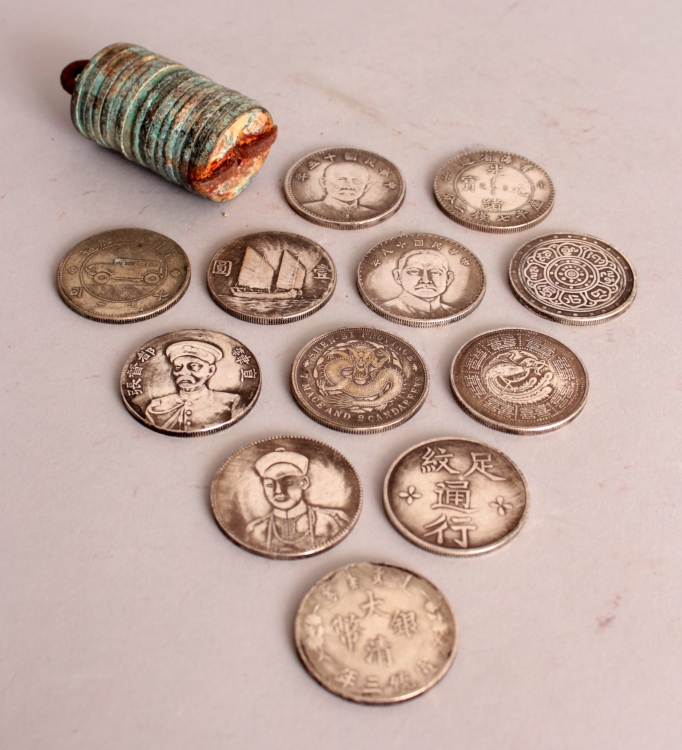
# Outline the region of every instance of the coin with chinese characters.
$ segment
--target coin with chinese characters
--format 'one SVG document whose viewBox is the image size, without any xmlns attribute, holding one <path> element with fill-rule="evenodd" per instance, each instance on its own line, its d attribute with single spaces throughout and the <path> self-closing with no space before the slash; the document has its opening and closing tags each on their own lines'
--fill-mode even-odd
<svg viewBox="0 0 682 750">
<path fill-rule="evenodd" d="M 513 292 L 522 304 L 541 316 L 557 322 L 574 325 L 592 325 L 612 319 L 626 311 L 634 300 L 637 290 L 637 277 L 631 262 L 611 244 L 594 237 L 577 233 L 552 233 L 535 238 L 518 249 L 510 262 L 509 277 Z"/>
<path fill-rule="evenodd" d="M 335 229 L 359 229 L 369 227 L 386 220 L 398 210 L 404 201 L 406 189 L 402 174 L 393 163 L 374 153 L 352 148 L 330 148 L 310 154 L 292 166 L 286 175 L 284 187 L 285 197 L 294 211 L 304 218 L 316 224 Z"/>
<path fill-rule="evenodd" d="M 198 329 L 177 331 L 159 336 L 139 346 L 128 359 L 121 374 L 120 389 L 124 404 L 133 417 L 149 428 L 168 435 L 188 437 L 210 434 L 230 427 L 248 414 L 255 404 L 261 389 L 260 368 L 253 353 L 241 342 L 223 333 Z"/>
<path fill-rule="evenodd" d="M 278 324 L 296 321 L 313 314 L 327 303 L 333 294 L 336 283 L 336 270 L 332 258 L 319 244 L 296 234 L 273 231 L 266 231 L 236 238 L 222 247 L 211 260 L 207 275 L 208 289 L 215 302 L 227 312 L 248 322 L 264 324 Z"/>
<path fill-rule="evenodd" d="M 363 301 L 374 311 L 393 322 L 416 327 L 432 327 L 454 322 L 468 315 L 480 304 L 486 289 L 485 273 L 479 259 L 464 246 L 448 238 L 430 234 L 409 234 L 391 238 L 376 245 L 367 252 L 360 262 L 357 273 L 357 286 Z"/>
<path fill-rule="evenodd" d="M 469 228 L 495 233 L 505 233 L 521 231 L 532 227 L 544 219 L 552 209 L 554 201 L 554 187 L 547 173 L 535 163 L 519 155 L 498 151 L 477 151 L 466 153 L 451 159 L 438 170 L 434 183 L 434 193 L 439 206 L 453 220 Z"/>
<path fill-rule="evenodd" d="M 398 457 L 389 470 L 384 483 L 384 504 L 387 515 L 396 529 L 412 543 L 434 553 L 452 556 L 472 556 L 490 551 L 510 541 L 520 530 L 526 518 L 528 507 L 528 490 L 522 474 L 512 461 L 502 453 L 486 445 L 462 438 L 440 438 L 426 441 L 411 448 Z"/>
<path fill-rule="evenodd" d="M 294 628 L 296 646 L 300 657 L 309 674 L 329 691 L 347 700 L 367 704 L 392 704 L 415 698 L 431 688 L 445 676 L 455 657 L 458 641 L 458 631 L 454 615 L 446 598 L 430 581 L 415 572 L 390 564 L 365 562 L 346 566 L 329 573 L 310 589 L 299 606 Z"/>
<path fill-rule="evenodd" d="M 451 384 L 455 398 L 459 404 L 471 417 L 494 429 L 516 434 L 536 434 L 556 430 L 573 420 L 582 410 L 586 402 L 588 391 L 588 377 L 582 362 L 567 346 L 545 334 L 530 330 L 517 328 L 507 328 L 487 332 L 467 342 L 456 354 L 451 367 Z"/>
<path fill-rule="evenodd" d="M 68 252 L 59 265 L 57 276 L 58 291 L 66 304 L 82 316 L 101 322 L 126 323 L 144 320 L 160 314 L 176 304 L 187 290 L 190 280 L 190 265 L 188 257 L 179 245 L 164 235 L 149 230 L 126 228 L 107 231 L 93 236 L 81 242 Z"/>
<path fill-rule="evenodd" d="M 295 357 L 291 373 L 292 392 L 298 404 L 309 417 L 330 428 L 351 433 L 370 433 L 381 432 L 399 426 L 412 417 L 423 405 L 428 392 L 429 378 L 425 362 L 416 350 L 407 342 L 395 335 L 378 329 L 357 327 L 334 330 L 317 337 L 304 346 Z"/>
<path fill-rule="evenodd" d="M 248 551 L 273 559 L 297 559 L 321 553 L 342 541 L 352 530 L 360 514 L 362 499 L 360 481 L 349 461 L 338 451 L 318 441 L 300 437 L 276 437 L 249 444 L 230 456 L 217 473 L 211 487 L 211 504 L 215 518 L 223 531 L 232 541 Z"/>
</svg>

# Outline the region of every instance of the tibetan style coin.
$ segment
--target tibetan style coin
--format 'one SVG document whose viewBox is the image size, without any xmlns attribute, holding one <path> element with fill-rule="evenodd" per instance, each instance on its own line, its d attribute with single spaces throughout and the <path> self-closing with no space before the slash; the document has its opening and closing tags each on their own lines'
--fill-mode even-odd
<svg viewBox="0 0 682 750">
<path fill-rule="evenodd" d="M 448 671 L 456 655 L 458 634 L 455 618 L 445 597 L 431 582 L 416 573 L 393 565 L 373 563 L 360 563 L 341 568 L 325 576 L 309 590 L 298 609 L 295 622 L 295 642 L 300 657 L 308 672 L 324 687 L 338 696 L 358 703 L 385 704 L 401 702 L 418 696 L 435 685 Z"/>
<path fill-rule="evenodd" d="M 211 487 L 211 504 L 217 522 L 230 539 L 248 551 L 274 559 L 297 559 L 320 553 L 336 545 L 350 533 L 360 514 L 362 500 L 360 483 L 357 474 L 346 458 L 333 448 L 315 440 L 297 437 L 278 437 L 259 441 L 246 446 L 229 457 L 218 472 Z"/>
<path fill-rule="evenodd" d="M 520 156 L 498 151 L 468 152 L 450 160 L 438 171 L 434 184 L 435 197 L 442 210 L 453 220 L 467 227 L 493 233 L 505 233 L 521 231 L 530 228 L 544 219 L 552 209 L 554 200 L 554 189 L 548 174 L 536 164 Z"/>
<path fill-rule="evenodd" d="M 311 341 L 299 351 L 292 366 L 291 379 L 292 392 L 298 404 L 309 417 L 330 428 L 351 433 L 370 433 L 381 432 L 401 425 L 419 410 L 427 396 L 429 380 L 425 362 L 412 346 L 398 336 L 373 328 L 345 328 L 329 332 Z"/>
<path fill-rule="evenodd" d="M 456 355 L 451 366 L 451 383 L 455 398 L 464 411 L 487 426 L 506 432 L 517 434 L 533 434 L 553 431 L 573 420 L 585 406 L 588 390 L 588 377 L 582 362 L 568 347 L 547 335 L 527 329 L 508 328 L 488 332 L 473 339 L 463 346 Z"/>
<path fill-rule="evenodd" d="M 445 237 L 428 234 L 411 234 L 391 238 L 371 248 L 361 260 L 357 273 L 357 285 L 362 298 L 371 309 L 393 322 L 416 327 L 432 327 L 454 322 L 471 313 L 481 303 L 486 285 L 484 270 L 477 257 L 462 245 Z"/>
<path fill-rule="evenodd" d="M 462 438 L 441 438 L 423 442 L 403 453 L 391 466 L 384 484 L 384 506 L 391 522 L 409 541 L 431 552 L 453 556 L 472 556 L 490 551 L 506 543 L 518 533 L 527 516 L 528 492 L 523 476 L 513 462 L 502 453 L 486 445 Z"/>
<path fill-rule="evenodd" d="M 229 242 L 218 251 L 210 263 L 207 278 L 209 291 L 217 304 L 229 313 L 248 322 L 266 324 L 278 324 L 296 321 L 313 314 L 327 303 L 333 294 L 336 283 L 336 269 L 331 257 L 319 244 L 298 235 L 281 232 L 270 231 L 243 236 Z"/>
<path fill-rule="evenodd" d="M 189 437 L 204 435 L 220 431 L 238 422 L 253 408 L 260 392 L 261 383 L 259 366 L 254 355 L 240 342 L 222 333 L 204 330 L 182 330 L 157 337 L 140 346 L 128 359 L 121 375 L 120 384 L 122 398 L 127 409 L 136 419 L 149 428 L 170 435 Z"/>
<path fill-rule="evenodd" d="M 615 247 L 597 238 L 578 234 L 558 233 L 538 237 L 522 246 L 515 254 L 510 262 L 509 277 L 513 292 L 523 304 L 537 314 L 557 322 L 574 325 L 591 325 L 612 319 L 626 311 L 634 300 L 637 290 L 637 279 L 633 266 Z"/>
<path fill-rule="evenodd" d="M 376 154 L 358 149 L 334 148 L 313 153 L 296 163 L 286 175 L 284 188 L 287 201 L 298 214 L 316 224 L 335 229 L 359 229 L 372 226 L 386 220 L 396 212 L 404 201 L 406 188 L 403 177 L 395 165 Z"/>
<path fill-rule="evenodd" d="M 68 306 L 81 315 L 100 322 L 125 323 L 144 320 L 162 313 L 178 302 L 185 292 L 190 282 L 190 262 L 181 247 L 164 235 L 144 229 L 118 229 L 101 233 L 84 240 L 67 253 L 59 265 L 57 280 L 59 293 Z"/>
</svg>

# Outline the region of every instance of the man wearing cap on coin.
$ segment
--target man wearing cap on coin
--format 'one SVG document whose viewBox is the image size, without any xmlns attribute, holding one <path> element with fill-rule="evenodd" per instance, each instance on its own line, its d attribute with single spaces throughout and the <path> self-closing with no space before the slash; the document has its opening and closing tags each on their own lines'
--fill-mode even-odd
<svg viewBox="0 0 682 750">
<path fill-rule="evenodd" d="M 172 366 L 171 373 L 177 389 L 175 393 L 152 399 L 145 412 L 146 418 L 158 427 L 183 431 L 194 431 L 224 423 L 235 416 L 235 412 L 241 405 L 241 400 L 238 394 L 212 390 L 207 383 L 216 371 L 216 362 L 223 358 L 223 351 L 216 346 L 202 341 L 179 341 L 167 347 L 165 354 Z"/>
<path fill-rule="evenodd" d="M 424 249 L 411 251 L 402 256 L 393 272 L 394 281 L 403 289 L 400 295 L 383 303 L 382 308 L 391 313 L 421 317 L 439 317 L 454 312 L 454 308 L 441 300 L 442 295 L 454 280 L 454 275 L 446 258 L 437 250 Z"/>
<path fill-rule="evenodd" d="M 358 202 L 371 186 L 369 171 L 364 165 L 353 162 L 341 162 L 328 165 L 319 180 L 326 193 L 325 197 L 321 200 L 302 204 L 308 209 L 326 218 L 333 219 L 349 218 L 358 219 L 373 217 L 376 212 Z"/>
<path fill-rule="evenodd" d="M 247 535 L 254 544 L 272 552 L 281 552 L 311 549 L 329 540 L 350 523 L 349 515 L 338 509 L 308 504 L 304 494 L 311 484 L 307 474 L 310 460 L 301 454 L 281 448 L 266 454 L 255 462 L 255 469 L 261 479 L 264 494 L 272 509 L 269 513 L 250 522 L 246 528 Z"/>
</svg>

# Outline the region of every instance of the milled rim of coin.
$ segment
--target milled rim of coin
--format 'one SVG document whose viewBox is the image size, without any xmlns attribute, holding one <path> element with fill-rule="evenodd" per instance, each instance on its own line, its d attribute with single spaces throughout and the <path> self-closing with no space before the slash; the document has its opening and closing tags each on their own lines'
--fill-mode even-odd
<svg viewBox="0 0 682 750">
<path fill-rule="evenodd" d="M 221 431 L 235 424 L 246 416 L 255 405 L 261 390 L 260 368 L 254 354 L 243 344 L 227 334 L 201 329 L 186 329 L 160 335 L 141 345 L 130 355 L 121 373 L 120 391 L 125 407 L 134 418 L 148 428 L 167 435 L 183 437 L 196 437 Z"/>
<path fill-rule="evenodd" d="M 514 462 L 502 452 L 480 442 L 458 437 L 441 437 L 420 442 L 402 453 L 391 465 L 384 480 L 383 497 L 385 511 L 394 527 L 409 541 L 427 551 L 445 556 L 468 557 L 487 553 L 508 543 L 519 533 L 528 515 L 529 495 L 525 478 Z M 414 471 L 418 462 L 418 473 Z"/>
<path fill-rule="evenodd" d="M 236 317 L 251 323 L 266 324 L 283 324 L 298 321 L 315 313 L 326 305 L 334 293 L 337 277 L 335 265 L 330 255 L 321 245 L 297 234 L 275 231 L 264 231 L 235 238 L 221 247 L 213 257 L 207 270 L 207 285 L 212 298 L 223 310 Z"/>
<path fill-rule="evenodd" d="M 548 215 L 553 207 L 555 194 L 553 184 L 547 173 L 534 162 L 516 154 L 501 151 L 479 150 L 461 154 L 449 160 L 438 171 L 434 180 L 434 195 L 439 206 L 449 218 L 466 227 L 490 233 L 509 233 L 522 231 L 536 225 Z"/>
<path fill-rule="evenodd" d="M 381 432 L 400 426 L 418 412 L 427 397 L 430 379 L 425 361 L 412 345 L 400 337 L 380 329 L 365 327 L 347 327 L 329 331 L 309 341 L 297 354 L 292 365 L 290 382 L 293 396 L 301 409 L 313 420 L 331 429 L 354 434 L 369 434 Z M 396 351 L 388 346 L 389 342 L 401 350 Z M 341 373 L 351 369 L 350 377 Z"/>
<path fill-rule="evenodd" d="M 585 406 L 589 389 L 589 379 L 584 365 L 580 359 L 569 347 L 546 334 L 524 328 L 511 327 L 493 330 L 475 337 L 463 345 L 454 357 L 450 370 L 450 381 L 455 400 L 468 415 L 487 426 L 500 431 L 518 435 L 539 434 L 557 430 L 575 419 Z M 465 372 L 469 351 L 483 342 L 493 339 L 491 352 L 482 345 L 471 362 L 472 368 Z M 551 401 L 565 402 L 568 390 L 572 399 L 570 405 L 552 412 Z M 558 351 L 556 362 L 546 362 Z M 486 370 L 482 379 L 480 370 L 484 365 Z M 555 387 L 554 380 L 559 380 L 559 387 Z M 500 410 L 507 418 L 501 419 Z"/>
<path fill-rule="evenodd" d="M 373 705 L 390 705 L 415 698 L 435 686 L 448 672 L 456 655 L 458 644 L 458 626 L 451 607 L 444 594 L 427 578 L 409 569 L 387 563 L 364 562 L 345 566 L 329 573 L 312 586 L 299 605 L 294 624 L 294 634 L 297 651 L 306 670 L 320 685 L 339 697 L 357 703 Z M 343 611 L 335 612 L 336 603 L 344 603 Z M 385 603 L 390 594 L 393 602 Z"/>
<path fill-rule="evenodd" d="M 467 248 L 454 240 L 438 235 L 423 233 L 415 233 L 392 237 L 372 247 L 362 258 L 357 270 L 357 286 L 364 303 L 381 316 L 395 323 L 421 328 L 441 326 L 460 320 L 474 311 L 482 301 L 486 288 L 485 272 L 478 258 Z M 419 269 L 427 275 L 427 280 L 413 283 Z"/>
<path fill-rule="evenodd" d="M 272 559 L 289 560 L 313 556 L 332 548 L 345 539 L 357 523 L 362 507 L 362 491 L 359 476 L 346 457 L 337 450 L 318 440 L 295 436 L 278 436 L 250 443 L 229 456 L 217 472 L 210 489 L 211 506 L 218 525 L 230 540 L 247 551 Z M 282 506 L 292 504 L 295 516 L 288 516 Z M 300 492 L 300 499 L 288 496 Z M 276 491 L 287 499 L 277 499 Z"/>
<path fill-rule="evenodd" d="M 610 243 L 590 235 L 574 232 L 556 232 L 539 236 L 520 247 L 512 257 L 509 268 L 509 278 L 512 290 L 519 301 L 529 309 L 542 317 L 568 325 L 588 326 L 608 321 L 622 314 L 633 304 L 638 288 L 637 276 L 631 261 Z"/>
<path fill-rule="evenodd" d="M 62 299 L 73 311 L 94 321 L 120 324 L 142 321 L 156 316 L 176 305 L 188 288 L 191 276 L 189 259 L 181 247 L 168 237 L 147 229 L 123 228 L 101 232 L 80 242 L 63 257 L 57 272 L 57 288 Z"/>
<path fill-rule="evenodd" d="M 400 207 L 405 200 L 406 186 L 402 174 L 394 163 L 375 153 L 356 148 L 334 147 L 314 152 L 297 161 L 287 172 L 284 183 L 284 192 L 286 199 L 293 210 L 308 221 L 328 228 L 351 230 L 371 227 L 391 217 Z M 345 166 L 349 174 L 340 176 L 334 184 L 334 191 L 338 195 L 331 195 L 328 188 L 329 180 L 325 173 L 333 163 Z M 349 185 L 351 181 L 358 183 L 357 187 Z M 303 202 L 303 197 L 312 199 Z"/>
</svg>

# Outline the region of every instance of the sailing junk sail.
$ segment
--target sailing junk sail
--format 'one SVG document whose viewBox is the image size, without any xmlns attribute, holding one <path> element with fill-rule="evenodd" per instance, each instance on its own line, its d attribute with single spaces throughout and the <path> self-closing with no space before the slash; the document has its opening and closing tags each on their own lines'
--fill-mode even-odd
<svg viewBox="0 0 682 750">
<path fill-rule="evenodd" d="M 242 262 L 236 286 L 229 287 L 231 292 L 236 297 L 247 299 L 290 299 L 299 296 L 305 280 L 306 271 L 299 261 L 299 259 L 284 249 L 278 263 L 272 262 L 263 255 L 251 247 L 247 246 Z"/>
</svg>

